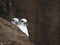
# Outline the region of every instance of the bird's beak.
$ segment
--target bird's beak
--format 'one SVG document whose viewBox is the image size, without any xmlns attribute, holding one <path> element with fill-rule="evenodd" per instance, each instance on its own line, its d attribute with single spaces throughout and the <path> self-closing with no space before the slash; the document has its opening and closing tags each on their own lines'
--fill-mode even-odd
<svg viewBox="0 0 60 45">
<path fill-rule="evenodd" d="M 25 25 L 28 25 L 28 23 L 25 23 Z"/>
<path fill-rule="evenodd" d="M 16 25 L 18 25 L 18 22 L 15 22 Z"/>
</svg>

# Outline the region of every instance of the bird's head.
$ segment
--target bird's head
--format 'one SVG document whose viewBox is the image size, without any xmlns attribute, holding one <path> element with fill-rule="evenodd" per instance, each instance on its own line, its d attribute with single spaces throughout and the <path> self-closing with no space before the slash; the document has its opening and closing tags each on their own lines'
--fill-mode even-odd
<svg viewBox="0 0 60 45">
<path fill-rule="evenodd" d="M 28 25 L 27 24 L 27 19 L 23 18 L 20 20 L 20 24 Z"/>
<path fill-rule="evenodd" d="M 13 18 L 11 22 L 16 25 L 20 24 L 19 23 L 19 19 L 17 18 Z"/>
</svg>

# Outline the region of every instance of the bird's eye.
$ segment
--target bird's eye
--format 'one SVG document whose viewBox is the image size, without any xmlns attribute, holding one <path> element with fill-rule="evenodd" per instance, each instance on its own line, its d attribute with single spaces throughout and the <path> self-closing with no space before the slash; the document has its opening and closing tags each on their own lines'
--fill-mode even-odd
<svg viewBox="0 0 60 45">
<path fill-rule="evenodd" d="M 22 20 L 21 22 L 23 22 Z"/>
<path fill-rule="evenodd" d="M 11 20 L 14 21 L 16 20 Z"/>
</svg>

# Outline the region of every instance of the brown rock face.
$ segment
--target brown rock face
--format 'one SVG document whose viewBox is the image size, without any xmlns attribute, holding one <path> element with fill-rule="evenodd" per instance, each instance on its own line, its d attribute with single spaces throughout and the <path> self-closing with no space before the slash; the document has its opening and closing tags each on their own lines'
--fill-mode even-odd
<svg viewBox="0 0 60 45">
<path fill-rule="evenodd" d="M 6 19 L 0 18 L 0 45 L 31 45 L 31 44 L 25 34 L 20 31 L 19 28 L 8 21 L 4 20 Z"/>
</svg>

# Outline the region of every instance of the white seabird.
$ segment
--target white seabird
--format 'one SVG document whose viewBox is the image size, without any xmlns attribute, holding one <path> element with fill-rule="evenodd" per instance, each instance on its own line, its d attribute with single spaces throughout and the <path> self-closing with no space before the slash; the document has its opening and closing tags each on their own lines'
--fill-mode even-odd
<svg viewBox="0 0 60 45">
<path fill-rule="evenodd" d="M 18 27 L 19 27 L 21 31 L 27 35 L 28 38 L 29 36 L 29 35 L 27 27 L 27 19 L 23 18 L 19 21 L 19 23 Z"/>
<path fill-rule="evenodd" d="M 12 24 L 13 22 L 13 24 L 18 26 L 19 24 L 19 19 L 17 18 L 13 18 L 11 22 Z"/>
</svg>

